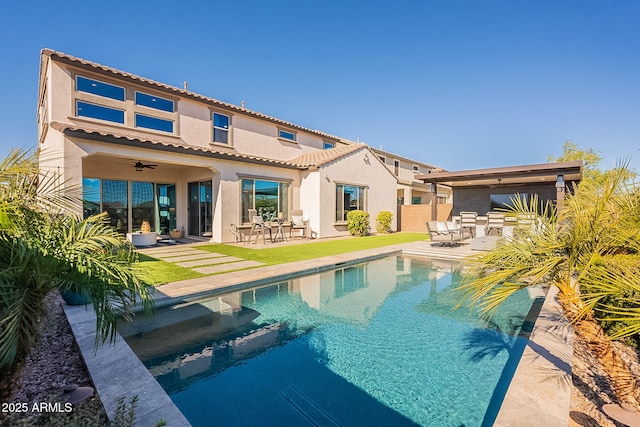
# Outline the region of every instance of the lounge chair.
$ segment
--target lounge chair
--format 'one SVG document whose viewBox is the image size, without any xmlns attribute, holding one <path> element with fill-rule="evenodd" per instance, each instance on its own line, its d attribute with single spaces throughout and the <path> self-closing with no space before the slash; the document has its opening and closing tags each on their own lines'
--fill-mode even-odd
<svg viewBox="0 0 640 427">
<path fill-rule="evenodd" d="M 457 226 L 454 222 L 432 221 L 427 221 L 427 227 L 431 240 L 436 243 L 440 243 L 440 246 L 454 246 L 459 245 L 462 238 L 461 228 Z"/>
<path fill-rule="evenodd" d="M 303 219 L 303 210 L 292 210 L 291 213 L 290 236 L 288 237 L 293 238 L 295 230 L 299 230 L 299 236 L 302 238 L 306 238 L 308 234 L 307 232 L 308 228 L 308 220 Z"/>
</svg>

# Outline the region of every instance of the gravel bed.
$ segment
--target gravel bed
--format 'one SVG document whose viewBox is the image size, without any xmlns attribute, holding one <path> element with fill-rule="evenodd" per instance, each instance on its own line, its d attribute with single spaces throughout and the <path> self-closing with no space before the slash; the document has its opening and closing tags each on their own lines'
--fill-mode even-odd
<svg viewBox="0 0 640 427">
<path fill-rule="evenodd" d="M 14 426 L 19 425 L 63 425 L 108 426 L 106 414 L 97 394 L 85 401 L 74 405 L 69 413 L 62 406 L 46 408 L 42 411 L 32 411 L 34 404 L 60 402 L 65 386 L 72 385 L 94 387 L 61 305 L 63 301 L 57 292 L 52 292 L 45 300 L 47 315 L 40 323 L 41 340 L 27 357 L 23 367 L 10 384 L 11 393 L 6 402 L 18 404 L 18 410 L 23 409 L 26 403 L 29 410 L 25 412 L 15 410 L 10 412 L 0 413 L 0 425 Z"/>
</svg>

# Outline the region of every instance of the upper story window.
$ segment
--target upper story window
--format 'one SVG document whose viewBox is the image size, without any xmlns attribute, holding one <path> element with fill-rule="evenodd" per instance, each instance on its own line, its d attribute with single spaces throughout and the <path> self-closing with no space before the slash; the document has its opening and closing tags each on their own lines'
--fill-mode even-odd
<svg viewBox="0 0 640 427">
<path fill-rule="evenodd" d="M 386 158 L 383 156 L 379 156 L 380 161 L 384 164 L 386 163 Z"/>
<path fill-rule="evenodd" d="M 125 89 L 119 86 L 80 76 L 76 76 L 76 87 L 78 91 L 84 92 L 108 98 L 120 101 L 125 101 Z"/>
<path fill-rule="evenodd" d="M 213 113 L 213 142 L 217 143 L 228 144 L 229 142 L 230 117 L 219 113 Z"/>
<path fill-rule="evenodd" d="M 155 109 L 172 113 L 174 112 L 174 101 L 145 93 L 136 91 L 135 94 L 135 101 L 136 105 L 144 106 Z"/>
<path fill-rule="evenodd" d="M 335 148 L 335 143 L 325 141 L 324 143 L 323 141 L 323 149 L 330 149 Z"/>
<path fill-rule="evenodd" d="M 176 101 L 166 98 L 124 87 L 84 76 L 78 75 L 75 78 L 76 82 L 75 103 L 75 116 L 102 120 L 134 127 L 154 130 L 172 134 L 176 133 L 177 114 L 176 107 Z"/>
<path fill-rule="evenodd" d="M 124 124 L 125 122 L 125 111 L 119 109 L 107 107 L 82 101 L 76 101 L 76 115 L 80 117 L 86 117 L 103 120 Z"/>
<path fill-rule="evenodd" d="M 413 165 L 413 172 L 415 173 L 419 173 L 419 166 L 417 165 Z"/>
<path fill-rule="evenodd" d="M 278 135 L 279 138 L 291 141 L 296 141 L 296 134 L 292 132 L 284 130 L 279 130 Z"/>
<path fill-rule="evenodd" d="M 136 113 L 135 116 L 135 127 L 139 127 L 144 128 L 166 132 L 173 133 L 173 121 L 159 118 L 142 114 Z"/>
<path fill-rule="evenodd" d="M 394 173 L 397 177 L 399 173 L 399 161 L 395 160 L 394 161 Z"/>
</svg>

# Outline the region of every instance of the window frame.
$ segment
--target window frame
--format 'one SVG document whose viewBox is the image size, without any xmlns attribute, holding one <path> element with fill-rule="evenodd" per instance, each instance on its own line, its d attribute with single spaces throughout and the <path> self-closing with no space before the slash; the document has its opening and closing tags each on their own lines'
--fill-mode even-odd
<svg viewBox="0 0 640 427">
<path fill-rule="evenodd" d="M 147 108 L 165 113 L 169 113 L 172 114 L 176 112 L 176 102 L 175 100 L 163 97 L 139 90 L 133 89 L 134 93 L 133 95 L 133 99 L 135 107 L 142 107 Z M 144 95 L 149 97 L 153 97 L 161 99 L 161 100 L 171 102 L 172 107 L 171 111 L 170 111 L 152 106 L 138 103 L 138 97 L 137 99 L 138 94 Z"/>
<path fill-rule="evenodd" d="M 297 133 L 288 129 L 278 128 L 278 139 L 288 142 L 295 143 L 297 143 Z M 283 136 L 283 132 L 285 134 L 290 134 L 293 138 L 289 138 L 285 136 Z"/>
<path fill-rule="evenodd" d="M 327 141 L 323 141 L 323 148 L 324 150 L 331 149 L 335 148 L 336 146 L 337 145 L 333 142 Z"/>
<path fill-rule="evenodd" d="M 210 113 L 211 121 L 211 132 L 210 143 L 213 144 L 225 146 L 233 146 L 232 133 L 233 126 L 232 122 L 233 116 L 228 113 L 215 110 L 211 110 L 211 115 Z M 226 129 L 216 126 L 215 125 L 215 115 L 223 116 L 227 117 L 228 121 L 228 128 Z M 215 134 L 216 129 L 227 132 L 227 143 L 216 141 L 215 138 Z"/>
<path fill-rule="evenodd" d="M 178 104 L 179 99 L 174 97 L 156 94 L 155 92 L 133 86 L 126 86 L 114 80 L 100 76 L 95 76 L 90 73 L 82 71 L 71 71 L 75 85 L 72 96 L 73 108 L 72 117 L 83 120 L 96 120 L 102 123 L 106 123 L 146 132 L 158 133 L 164 135 L 179 136 Z M 78 78 L 82 78 L 117 87 L 124 89 L 124 97 L 123 101 L 79 90 L 77 82 Z M 124 122 L 114 121 L 78 114 L 78 101 L 115 110 L 124 111 Z M 173 103 L 173 112 L 170 112 L 136 103 L 136 93 L 163 99 Z M 136 118 L 137 114 L 174 123 L 171 132 L 150 127 L 136 126 Z"/>
<path fill-rule="evenodd" d="M 252 207 L 247 207 L 247 209 L 256 209 L 256 197 L 255 199 L 256 190 L 255 181 L 262 181 L 277 183 L 278 193 L 277 197 L 278 205 L 276 215 L 280 212 L 282 212 L 284 217 L 288 218 L 292 208 L 291 199 L 290 194 L 293 180 L 289 179 L 249 175 L 238 175 L 238 178 L 240 190 L 239 223 L 245 225 L 251 223 L 251 218 L 245 221 L 244 197 L 243 190 L 245 180 L 253 180 L 250 200 L 251 200 Z M 283 185 L 286 185 L 286 194 L 281 194 L 281 189 Z M 272 218 L 264 218 L 265 221 L 270 221 Z"/>
<path fill-rule="evenodd" d="M 75 108 L 74 115 L 83 119 L 98 120 L 102 122 L 109 123 L 114 123 L 122 125 L 126 125 L 127 113 L 125 109 L 104 105 L 101 104 L 80 99 L 75 99 Z M 80 103 L 97 107 L 103 109 L 122 112 L 122 121 L 111 120 L 104 118 L 97 117 L 86 115 L 80 114 Z"/>
<path fill-rule="evenodd" d="M 91 77 L 79 73 L 74 75 L 75 87 L 75 92 L 80 93 L 86 94 L 97 97 L 119 102 L 126 102 L 127 98 L 127 88 L 123 86 L 106 81 Z M 108 96 L 103 95 L 93 92 L 86 91 L 79 89 L 78 79 L 80 78 L 91 81 L 121 89 L 122 89 L 122 93 L 123 99 L 120 99 Z"/>
<path fill-rule="evenodd" d="M 346 218 L 348 211 L 355 210 L 361 210 L 367 212 L 368 206 L 368 194 L 369 186 L 344 182 L 334 182 L 334 195 L 335 199 L 334 204 L 334 225 L 344 225 L 348 222 Z M 353 187 L 357 188 L 358 202 L 358 207 L 355 209 L 345 209 L 344 204 L 344 187 Z M 342 213 L 343 219 L 338 219 L 338 201 L 342 202 Z M 338 187 L 342 187 L 342 196 L 340 200 L 338 198 Z M 359 201 L 360 194 L 361 193 L 364 200 Z"/>
</svg>

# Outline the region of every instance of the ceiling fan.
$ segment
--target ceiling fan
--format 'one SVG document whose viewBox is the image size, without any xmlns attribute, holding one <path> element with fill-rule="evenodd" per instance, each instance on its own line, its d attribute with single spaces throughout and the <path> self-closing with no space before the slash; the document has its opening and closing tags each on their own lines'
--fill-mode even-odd
<svg viewBox="0 0 640 427">
<path fill-rule="evenodd" d="M 137 161 L 134 165 L 136 171 L 140 172 L 144 170 L 144 168 L 153 169 L 159 165 L 155 164 L 144 164 L 140 161 Z"/>
</svg>

